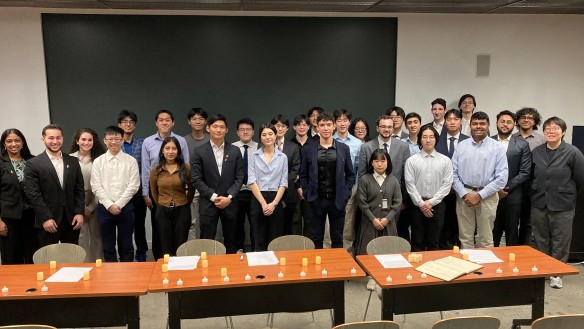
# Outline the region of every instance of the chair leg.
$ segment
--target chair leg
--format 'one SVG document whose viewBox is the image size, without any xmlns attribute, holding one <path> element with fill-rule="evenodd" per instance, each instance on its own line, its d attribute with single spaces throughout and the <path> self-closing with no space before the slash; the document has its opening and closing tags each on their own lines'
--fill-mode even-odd
<svg viewBox="0 0 584 329">
<path fill-rule="evenodd" d="M 331 326 L 334 327 L 334 316 L 333 309 L 328 310 L 330 311 L 331 322 Z"/>
<path fill-rule="evenodd" d="M 367 303 L 364 316 L 363 319 L 363 321 L 365 321 L 368 309 L 370 302 L 371 296 L 373 291 L 370 291 L 369 297 Z"/>
<path fill-rule="evenodd" d="M 232 322 L 232 318 L 233 317 L 229 316 L 230 325 L 230 329 L 234 329 L 233 320 Z"/>
<path fill-rule="evenodd" d="M 443 313 L 444 312 L 440 311 L 440 316 L 441 320 L 445 318 L 443 318 Z"/>
<path fill-rule="evenodd" d="M 314 323 L 315 322 L 314 313 L 315 312 L 311 312 L 312 318 L 312 322 Z"/>
<path fill-rule="evenodd" d="M 267 327 L 270 323 L 271 313 L 268 313 L 267 322 L 266 320 L 266 325 Z"/>
<path fill-rule="evenodd" d="M 270 326 L 270 328 L 273 328 L 274 317 L 275 315 L 273 312 L 271 315 Z"/>
</svg>

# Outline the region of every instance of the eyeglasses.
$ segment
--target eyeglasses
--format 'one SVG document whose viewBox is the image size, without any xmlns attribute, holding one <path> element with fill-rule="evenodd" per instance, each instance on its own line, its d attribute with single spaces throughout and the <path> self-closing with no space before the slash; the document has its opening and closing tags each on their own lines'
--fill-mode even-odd
<svg viewBox="0 0 584 329">
<path fill-rule="evenodd" d="M 383 130 L 388 129 L 393 129 L 393 126 L 389 126 L 381 125 L 383 126 L 378 126 L 378 128 Z"/>
<path fill-rule="evenodd" d="M 534 120 L 534 117 L 532 116 L 521 116 L 520 115 L 519 120 Z"/>
<path fill-rule="evenodd" d="M 357 128 L 358 127 L 354 128 L 354 131 L 367 131 L 367 128 L 365 127 L 361 127 Z"/>
<path fill-rule="evenodd" d="M 389 116 L 390 119 L 394 120 L 398 119 L 402 119 L 402 117 L 398 115 L 396 116 Z"/>
<path fill-rule="evenodd" d="M 274 127 L 278 129 L 284 129 L 288 127 L 284 124 L 277 123 L 279 124 L 275 124 Z"/>
<path fill-rule="evenodd" d="M 545 128 L 544 127 L 544 132 L 557 132 L 561 131 L 561 128 L 558 126 L 549 126 Z"/>
<path fill-rule="evenodd" d="M 108 143 L 118 143 L 122 141 L 122 138 L 105 138 L 105 141 Z"/>
<path fill-rule="evenodd" d="M 463 105 L 474 105 L 474 102 L 472 101 L 464 101 L 460 104 Z"/>
<path fill-rule="evenodd" d="M 133 120 L 121 120 L 120 123 L 126 125 L 134 125 L 137 123 Z"/>
<path fill-rule="evenodd" d="M 250 128 L 241 128 L 239 129 L 238 130 L 238 131 L 244 133 L 248 132 L 252 132 L 254 130 Z"/>
</svg>

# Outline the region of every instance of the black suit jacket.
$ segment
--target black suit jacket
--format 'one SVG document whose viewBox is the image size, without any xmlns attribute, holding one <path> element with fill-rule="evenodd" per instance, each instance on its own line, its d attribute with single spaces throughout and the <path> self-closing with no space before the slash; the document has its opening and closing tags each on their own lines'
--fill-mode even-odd
<svg viewBox="0 0 584 329">
<path fill-rule="evenodd" d="M 23 196 L 23 192 L 14 168 L 8 156 L 2 156 L 0 164 L 0 218 L 19 219 L 22 217 L 22 212 L 24 204 Z"/>
<path fill-rule="evenodd" d="M 35 226 L 40 229 L 45 221 L 52 219 L 59 225 L 61 224 L 61 219 L 64 218 L 70 223 L 72 223 L 73 217 L 78 214 L 84 215 L 85 205 L 85 198 L 84 183 L 82 174 L 78 159 L 62 152 L 63 162 L 63 187 L 61 187 L 56 171 L 46 152 L 43 152 L 37 156 L 28 160 L 25 169 L 25 184 L 26 194 L 31 204 L 35 211 Z"/>
<path fill-rule="evenodd" d="M 199 213 L 208 216 L 218 216 L 219 210 L 210 199 L 214 193 L 220 196 L 226 196 L 231 195 L 234 199 L 240 190 L 242 185 L 244 176 L 242 155 L 238 147 L 234 146 L 230 143 L 224 142 L 224 151 L 222 169 L 221 175 L 219 172 L 211 144 L 210 141 L 194 149 L 191 159 L 191 170 L 192 184 L 201 195 L 199 207 Z M 224 211 L 236 211 L 236 203 L 232 202 Z"/>
<path fill-rule="evenodd" d="M 287 156 L 288 164 L 288 187 L 286 191 L 285 203 L 293 203 L 297 201 L 296 184 L 296 179 L 299 174 L 300 168 L 300 150 L 297 144 L 290 141 L 284 141 L 282 152 Z"/>
<path fill-rule="evenodd" d="M 436 145 L 436 150 L 437 152 L 446 156 L 450 158 L 450 156 L 448 150 L 448 143 L 449 143 L 447 130 L 443 129 L 444 133 L 440 135 L 440 137 Z M 466 135 L 461 133 L 459 136 L 459 143 L 464 140 L 469 138 L 470 137 Z"/>
<path fill-rule="evenodd" d="M 509 194 L 504 198 L 499 200 L 499 204 L 520 204 L 522 201 L 524 188 L 524 184 L 528 181 L 530 175 L 532 162 L 532 155 L 528 144 L 523 138 L 511 137 L 506 154 L 507 158 L 509 171 L 507 186 Z M 491 138 L 497 140 L 497 134 Z"/>
<path fill-rule="evenodd" d="M 353 169 L 349 147 L 342 143 L 334 141 L 337 152 L 336 171 L 335 183 L 336 185 L 335 206 L 340 210 L 344 209 L 351 195 L 351 191 L 356 179 L 356 175 Z M 303 190 L 303 196 L 309 202 L 316 200 L 318 196 L 318 165 L 317 160 L 319 143 L 314 142 L 304 146 L 300 172 L 300 184 Z"/>
</svg>

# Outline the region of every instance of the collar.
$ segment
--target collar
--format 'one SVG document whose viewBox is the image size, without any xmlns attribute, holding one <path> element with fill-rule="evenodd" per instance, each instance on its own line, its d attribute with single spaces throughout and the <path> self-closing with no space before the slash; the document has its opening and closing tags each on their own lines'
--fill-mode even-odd
<svg viewBox="0 0 584 329">
<path fill-rule="evenodd" d="M 457 140 L 460 139 L 460 132 L 459 132 L 455 135 L 450 135 L 448 132 L 447 139 L 448 141 L 451 137 L 455 137 Z"/>
<path fill-rule="evenodd" d="M 379 135 L 378 135 L 377 139 L 379 144 L 379 148 L 383 148 L 383 144 L 385 143 L 388 144 L 388 148 L 390 146 L 392 139 L 392 137 L 390 137 L 390 139 L 386 142 L 383 141 Z"/>
<path fill-rule="evenodd" d="M 106 154 L 106 158 L 107 160 L 111 160 L 113 158 L 118 158 L 120 155 L 120 153 L 123 153 L 122 150 L 119 151 L 117 155 L 113 155 L 110 151 L 111 150 L 107 150 L 105 154 Z"/>
<path fill-rule="evenodd" d="M 505 139 L 501 139 L 499 134 L 497 134 L 497 140 L 500 141 L 505 141 L 509 142 L 511 139 L 511 135 L 510 135 L 506 138 Z"/>
<path fill-rule="evenodd" d="M 377 180 L 379 178 L 385 179 L 387 176 L 384 172 L 382 175 L 376 174 L 378 173 L 374 171 L 373 173 L 373 177 Z"/>
<path fill-rule="evenodd" d="M 63 156 L 62 151 L 59 151 L 59 155 L 56 157 L 52 156 L 48 151 L 49 150 L 46 150 L 47 156 L 48 156 L 50 160 L 62 160 L 63 158 Z"/>
<path fill-rule="evenodd" d="M 222 141 L 224 142 L 220 145 L 217 145 L 212 142 L 214 141 L 210 141 L 210 145 L 211 143 L 212 148 L 217 149 L 223 148 L 225 144 L 225 141 Z"/>
</svg>

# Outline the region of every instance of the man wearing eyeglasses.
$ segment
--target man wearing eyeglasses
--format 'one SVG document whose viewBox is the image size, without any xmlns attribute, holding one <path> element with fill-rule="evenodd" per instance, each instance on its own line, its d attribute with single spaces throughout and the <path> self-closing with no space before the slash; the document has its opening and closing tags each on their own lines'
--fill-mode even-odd
<svg viewBox="0 0 584 329">
<path fill-rule="evenodd" d="M 93 161 L 91 177 L 91 188 L 99 203 L 96 211 L 96 215 L 99 222 L 104 251 L 104 258 L 106 262 L 117 262 L 116 243 L 120 262 L 132 262 L 134 258 L 134 250 L 132 239 L 135 218 L 134 205 L 130 202 L 140 187 L 140 174 L 138 164 L 135 158 L 122 151 L 122 147 L 124 131 L 120 127 L 110 126 L 105 129 L 104 136 L 104 142 L 108 150 L 105 154 L 98 157 Z"/>
<path fill-rule="evenodd" d="M 402 130 L 405 118 L 405 112 L 400 106 L 396 106 L 389 108 L 386 112 L 394 122 L 392 137 L 402 140 L 408 137 L 408 134 Z"/>
<path fill-rule="evenodd" d="M 466 94 L 461 96 L 458 103 L 458 107 L 462 113 L 461 129 L 460 132 L 466 136 L 470 136 L 471 129 L 470 126 L 470 120 L 473 113 L 476 107 L 476 101 L 474 96 L 470 94 Z"/>
</svg>

